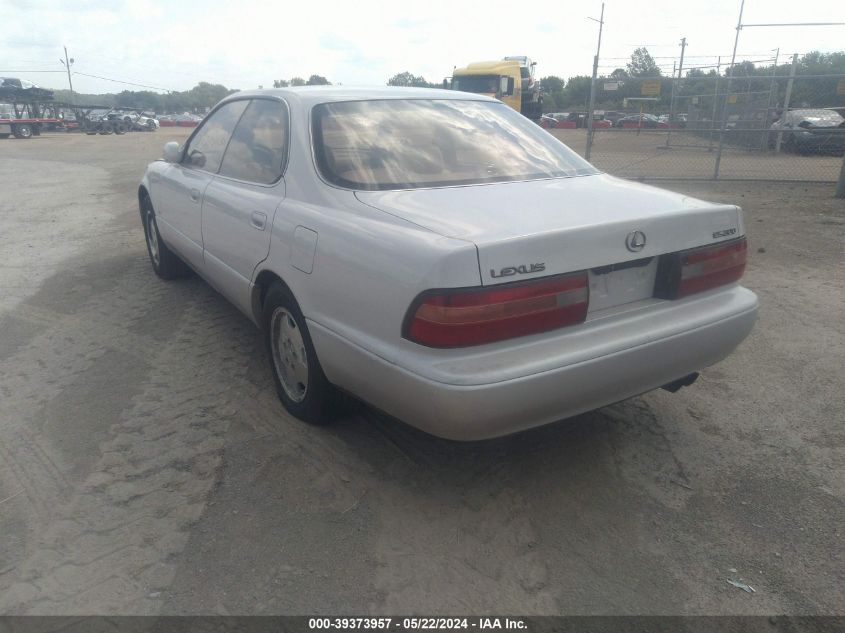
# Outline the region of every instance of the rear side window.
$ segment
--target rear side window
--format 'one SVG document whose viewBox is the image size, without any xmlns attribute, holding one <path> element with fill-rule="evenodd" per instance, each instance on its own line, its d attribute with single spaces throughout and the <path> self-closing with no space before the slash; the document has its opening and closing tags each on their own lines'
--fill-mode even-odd
<svg viewBox="0 0 845 633">
<path fill-rule="evenodd" d="M 249 102 L 246 99 L 227 103 L 211 114 L 191 140 L 185 153 L 185 161 L 200 169 L 213 173 L 218 171 L 227 145 L 234 129 Z"/>
<path fill-rule="evenodd" d="M 597 173 L 596 169 L 540 127 L 500 102 L 464 100 L 400 100 L 396 99 L 326 103 L 316 106 L 313 111 L 314 152 L 320 171 L 328 181 L 349 189 L 374 190 L 400 189 L 575 176 Z"/>
<path fill-rule="evenodd" d="M 272 184 L 281 177 L 286 160 L 288 139 L 287 112 L 284 104 L 278 101 L 265 99 L 257 99 L 252 101 L 237 124 L 225 153 L 219 173 L 225 176 L 260 184 Z"/>
</svg>

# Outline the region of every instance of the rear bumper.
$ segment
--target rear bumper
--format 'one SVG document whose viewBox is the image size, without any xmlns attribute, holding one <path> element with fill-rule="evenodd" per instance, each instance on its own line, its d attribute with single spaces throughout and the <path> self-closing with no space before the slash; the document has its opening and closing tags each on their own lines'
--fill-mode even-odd
<svg viewBox="0 0 845 633">
<path fill-rule="evenodd" d="M 639 312 L 634 319 L 620 314 L 585 328 L 587 344 L 564 334 L 542 342 L 542 370 L 538 371 L 536 360 L 527 364 L 524 346 L 492 356 L 481 348 L 470 348 L 466 358 L 450 361 L 451 378 L 424 376 L 431 367 L 407 368 L 381 358 L 313 322 L 308 323 L 322 366 L 331 381 L 396 417 L 431 434 L 455 440 L 479 440 L 513 433 L 583 413 L 651 390 L 724 359 L 750 333 L 757 316 L 757 298 L 750 290 L 736 286 L 710 293 L 680 307 L 677 302 L 662 302 Z M 524 376 L 511 365 L 500 380 L 491 380 L 499 364 L 507 363 L 508 354 L 514 364 L 526 363 Z M 466 371 L 486 379 L 476 384 Z"/>
</svg>

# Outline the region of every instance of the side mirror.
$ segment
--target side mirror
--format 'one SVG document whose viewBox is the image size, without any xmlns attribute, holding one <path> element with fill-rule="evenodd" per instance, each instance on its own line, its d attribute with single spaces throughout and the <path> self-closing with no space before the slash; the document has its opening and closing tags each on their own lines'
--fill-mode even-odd
<svg viewBox="0 0 845 633">
<path fill-rule="evenodd" d="M 512 78 L 504 77 L 500 77 L 499 95 L 506 96 L 510 94 L 509 90 L 510 82 L 512 82 Z"/>
<path fill-rule="evenodd" d="M 164 160 L 170 163 L 179 163 L 181 156 L 181 148 L 178 142 L 172 141 L 164 144 L 163 156 Z"/>
<path fill-rule="evenodd" d="M 191 165 L 201 168 L 205 166 L 206 162 L 206 158 L 204 154 L 198 150 L 193 150 L 189 156 L 189 161 Z"/>
</svg>

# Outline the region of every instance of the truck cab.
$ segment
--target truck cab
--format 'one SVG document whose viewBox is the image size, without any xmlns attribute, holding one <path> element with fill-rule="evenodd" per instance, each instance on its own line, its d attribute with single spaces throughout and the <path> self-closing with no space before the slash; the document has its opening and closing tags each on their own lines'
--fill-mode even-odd
<svg viewBox="0 0 845 633">
<path fill-rule="evenodd" d="M 456 68 L 451 79 L 451 89 L 493 96 L 532 120 L 539 120 L 542 114 L 542 103 L 538 83 L 534 76 L 535 63 L 525 56 L 507 57 L 500 61 L 477 62 L 471 63 L 462 68 Z"/>
</svg>

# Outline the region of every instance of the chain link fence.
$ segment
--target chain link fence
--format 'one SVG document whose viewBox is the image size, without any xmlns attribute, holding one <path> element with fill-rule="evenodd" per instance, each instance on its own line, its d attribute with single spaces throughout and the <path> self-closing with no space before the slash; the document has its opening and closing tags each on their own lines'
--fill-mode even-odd
<svg viewBox="0 0 845 633">
<path fill-rule="evenodd" d="M 551 132 L 603 170 L 622 177 L 657 179 L 716 179 L 836 182 L 842 168 L 845 149 L 845 75 L 806 75 L 792 76 L 777 75 L 726 78 L 718 75 L 675 78 L 628 78 L 618 81 L 598 78 L 592 131 L 588 129 L 586 112 L 559 113 L 560 125 L 551 124 Z"/>
</svg>

